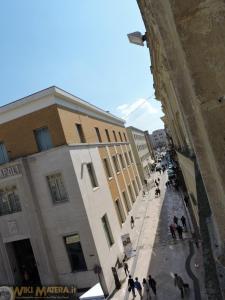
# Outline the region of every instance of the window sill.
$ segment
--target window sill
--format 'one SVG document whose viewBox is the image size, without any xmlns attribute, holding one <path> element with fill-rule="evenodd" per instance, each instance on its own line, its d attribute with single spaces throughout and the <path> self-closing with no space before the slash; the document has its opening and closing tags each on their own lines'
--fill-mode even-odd
<svg viewBox="0 0 225 300">
<path fill-rule="evenodd" d="M 95 187 L 94 189 L 93 187 L 93 192 L 101 188 L 99 187 Z"/>
</svg>

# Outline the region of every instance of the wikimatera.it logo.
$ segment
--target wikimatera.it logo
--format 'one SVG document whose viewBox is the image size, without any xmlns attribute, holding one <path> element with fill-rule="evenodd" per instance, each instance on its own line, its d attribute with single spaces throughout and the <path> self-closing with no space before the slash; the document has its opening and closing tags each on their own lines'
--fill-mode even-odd
<svg viewBox="0 0 225 300">
<path fill-rule="evenodd" d="M 77 299 L 76 294 L 76 287 L 72 286 L 0 286 L 0 300 L 12 300 L 21 299 L 19 300 L 26 299 L 41 299 L 61 300 L 70 299 L 72 300 Z"/>
</svg>

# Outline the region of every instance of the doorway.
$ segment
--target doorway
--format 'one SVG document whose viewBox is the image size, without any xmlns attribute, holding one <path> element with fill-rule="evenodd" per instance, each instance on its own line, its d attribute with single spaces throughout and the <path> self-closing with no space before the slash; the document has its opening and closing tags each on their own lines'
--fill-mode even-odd
<svg viewBox="0 0 225 300">
<path fill-rule="evenodd" d="M 8 255 L 14 276 L 15 284 L 19 285 L 23 284 L 24 285 L 39 285 L 41 284 L 39 275 L 36 263 L 31 244 L 29 239 L 23 239 L 25 240 L 21 240 L 12 242 L 6 244 L 6 247 Z"/>
</svg>

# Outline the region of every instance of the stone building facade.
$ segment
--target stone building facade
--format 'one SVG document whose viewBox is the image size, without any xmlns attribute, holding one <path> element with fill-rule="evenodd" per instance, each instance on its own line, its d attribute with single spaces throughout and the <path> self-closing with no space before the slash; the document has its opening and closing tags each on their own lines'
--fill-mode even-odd
<svg viewBox="0 0 225 300">
<path fill-rule="evenodd" d="M 203 247 L 204 263 L 206 268 L 205 279 L 209 299 L 222 299 L 221 293 L 224 292 L 224 282 L 219 289 L 218 275 L 224 268 L 223 264 L 225 252 L 225 165 L 225 137 L 223 129 L 225 125 L 225 87 L 224 83 L 225 71 L 223 57 L 225 57 L 225 33 L 224 29 L 225 11 L 225 4 L 223 0 L 193 0 L 188 1 L 166 0 L 137 0 L 145 24 L 147 45 L 150 49 L 151 60 L 152 64 L 151 69 L 153 75 L 156 98 L 160 100 L 165 114 L 165 122 L 171 134 L 181 169 L 183 174 L 196 222 L 199 229 Z"/>
<path fill-rule="evenodd" d="M 166 133 L 164 129 L 160 129 L 153 131 L 151 135 L 150 136 L 152 144 L 154 148 L 155 149 L 162 148 L 167 146 L 167 138 Z"/>
<path fill-rule="evenodd" d="M 0 285 L 32 284 L 53 285 L 75 285 L 78 291 L 89 288 L 98 282 L 100 278 L 105 294 L 112 292 L 115 287 L 114 279 L 111 268 L 115 266 L 118 260 L 123 258 L 123 248 L 121 240 L 121 229 L 141 189 L 141 183 L 137 168 L 128 139 L 123 120 L 104 111 L 56 87 L 52 87 L 4 106 L 0 108 L 0 255 Z"/>
</svg>

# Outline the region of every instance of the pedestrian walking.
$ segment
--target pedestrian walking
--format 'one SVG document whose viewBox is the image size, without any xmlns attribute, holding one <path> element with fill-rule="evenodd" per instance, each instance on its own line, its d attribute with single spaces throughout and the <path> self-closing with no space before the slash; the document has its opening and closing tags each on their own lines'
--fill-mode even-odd
<svg viewBox="0 0 225 300">
<path fill-rule="evenodd" d="M 135 228 L 134 227 L 134 219 L 132 215 L 130 219 L 131 229 Z"/>
<path fill-rule="evenodd" d="M 181 221 L 183 226 L 186 231 L 187 231 L 186 219 L 182 214 Z"/>
<path fill-rule="evenodd" d="M 176 225 L 178 225 L 178 219 L 175 215 L 173 218 L 173 220 Z"/>
<path fill-rule="evenodd" d="M 177 227 L 177 231 L 180 239 L 183 239 L 183 229 L 179 224 Z"/>
<path fill-rule="evenodd" d="M 136 277 L 135 280 L 134 285 L 135 283 L 135 288 L 136 288 L 141 298 L 142 298 L 142 288 L 141 284 L 138 280 L 138 277 Z"/>
<path fill-rule="evenodd" d="M 188 197 L 186 196 L 185 195 L 184 200 L 186 207 L 188 207 L 189 206 Z"/>
<path fill-rule="evenodd" d="M 181 293 L 181 298 L 184 298 L 184 284 L 183 280 L 180 276 L 175 273 L 174 276 L 174 281 L 175 287 L 176 285 L 179 289 Z"/>
<path fill-rule="evenodd" d="M 177 239 L 176 238 L 175 230 L 173 224 L 169 224 L 171 225 L 169 226 L 171 234 L 173 239 Z"/>
<path fill-rule="evenodd" d="M 151 288 L 155 296 L 157 294 L 156 290 L 156 286 L 157 284 L 155 280 L 151 277 L 151 275 L 148 276 L 148 281 L 149 285 Z"/>
<path fill-rule="evenodd" d="M 147 299 L 147 300 L 151 300 L 150 292 L 150 288 L 148 283 L 146 279 L 144 277 L 142 282 L 143 290 L 146 291 Z"/>
<path fill-rule="evenodd" d="M 132 290 L 133 297 L 136 297 L 135 290 L 135 283 L 131 275 L 129 275 L 128 284 L 128 291 L 131 292 Z"/>
<path fill-rule="evenodd" d="M 130 272 L 129 273 L 128 265 L 125 260 L 124 258 L 123 263 L 123 267 L 125 272 L 126 278 Z"/>
<path fill-rule="evenodd" d="M 159 181 L 157 182 L 160 182 L 160 178 L 156 179 Z"/>
</svg>

